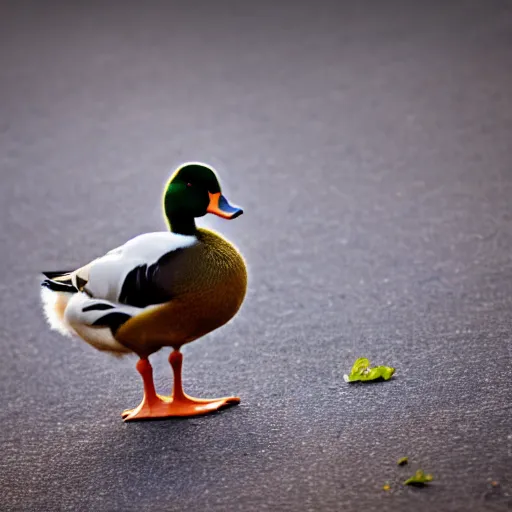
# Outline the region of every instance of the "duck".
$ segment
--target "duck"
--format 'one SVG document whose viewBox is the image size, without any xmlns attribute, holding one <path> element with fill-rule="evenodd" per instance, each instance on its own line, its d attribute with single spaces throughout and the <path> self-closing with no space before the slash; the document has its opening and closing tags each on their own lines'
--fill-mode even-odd
<svg viewBox="0 0 512 512">
<path fill-rule="evenodd" d="M 203 415 L 240 402 L 238 396 L 204 399 L 191 397 L 184 392 L 182 383 L 183 345 L 193 342 L 229 322 L 241 308 L 247 289 L 247 268 L 244 258 L 236 247 L 217 232 L 196 226 L 196 219 L 211 213 L 229 221 L 238 218 L 243 212 L 242 208 L 232 205 L 223 194 L 216 169 L 202 162 L 188 162 L 178 167 L 164 186 L 162 208 L 168 230 L 141 234 L 76 270 L 42 272 L 41 295 L 43 310 L 50 328 L 66 336 L 82 339 L 96 349 L 117 356 L 137 354 L 136 368 L 143 381 L 143 398 L 138 407 L 121 412 L 124 421 Z M 165 347 L 171 347 L 169 361 L 173 375 L 172 395 L 163 396 L 156 393 L 149 356 Z"/>
</svg>

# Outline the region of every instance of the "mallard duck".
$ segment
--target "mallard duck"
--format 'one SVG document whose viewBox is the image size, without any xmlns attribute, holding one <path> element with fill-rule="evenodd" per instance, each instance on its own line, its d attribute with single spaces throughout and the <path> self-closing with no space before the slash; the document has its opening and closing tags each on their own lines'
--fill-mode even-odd
<svg viewBox="0 0 512 512">
<path fill-rule="evenodd" d="M 169 227 L 168 231 L 142 234 L 79 269 L 72 271 L 44 272 L 41 291 L 43 306 L 50 327 L 67 336 L 78 336 L 97 349 L 119 355 L 135 352 L 139 358 L 136 367 L 142 378 L 144 389 L 143 399 L 139 406 L 122 413 L 124 421 L 165 417 L 202 415 L 241 400 L 235 396 L 216 399 L 199 399 L 190 397 L 183 391 L 181 375 L 183 357 L 180 348 L 223 325 L 235 316 L 244 301 L 247 285 L 247 273 L 243 257 L 231 243 L 213 231 L 196 227 L 195 219 L 209 213 L 228 219 L 235 219 L 243 213 L 242 209 L 231 205 L 223 195 L 215 170 L 207 165 L 199 163 L 187 163 L 177 169 L 166 184 L 163 197 L 163 212 Z M 156 394 L 149 356 L 165 346 L 173 347 L 169 359 L 174 374 L 173 393 L 168 397 Z"/>
</svg>

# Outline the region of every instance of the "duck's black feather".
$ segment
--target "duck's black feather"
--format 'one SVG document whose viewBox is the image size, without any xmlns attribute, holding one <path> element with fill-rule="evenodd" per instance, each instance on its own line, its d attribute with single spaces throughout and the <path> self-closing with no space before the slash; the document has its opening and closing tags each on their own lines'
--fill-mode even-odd
<svg viewBox="0 0 512 512">
<path fill-rule="evenodd" d="M 116 312 L 115 311 L 106 314 L 95 321 L 92 325 L 97 326 L 104 326 L 110 328 L 114 336 L 121 325 L 122 325 L 127 321 L 132 318 L 129 314 L 121 312 Z"/>
<path fill-rule="evenodd" d="M 112 304 L 105 303 L 99 302 L 94 303 L 94 304 L 87 306 L 82 309 L 83 312 L 93 311 L 97 311 L 113 309 L 116 307 Z"/>
<path fill-rule="evenodd" d="M 46 278 L 51 279 L 64 276 L 64 275 L 69 274 L 73 272 L 73 270 L 67 270 L 65 271 L 45 271 L 41 273 L 46 277 Z"/>
<path fill-rule="evenodd" d="M 50 279 L 45 279 L 41 284 L 41 286 L 48 288 L 52 291 L 57 292 L 74 293 L 79 291 L 71 284 L 64 282 L 60 282 L 54 281 Z"/>
<path fill-rule="evenodd" d="M 167 254 L 160 258 L 156 263 L 149 265 L 145 264 L 137 266 L 128 273 L 123 283 L 119 298 L 119 302 L 137 307 L 143 308 L 151 305 L 162 304 L 172 299 L 172 294 L 159 284 L 159 276 L 162 265 L 166 264 L 172 259 L 180 255 L 182 251 L 178 250 Z"/>
</svg>

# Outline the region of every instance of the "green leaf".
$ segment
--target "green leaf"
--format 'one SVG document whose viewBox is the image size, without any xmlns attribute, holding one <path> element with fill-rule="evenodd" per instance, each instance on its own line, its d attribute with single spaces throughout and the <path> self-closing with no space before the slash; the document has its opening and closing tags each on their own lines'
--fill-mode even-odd
<svg viewBox="0 0 512 512">
<path fill-rule="evenodd" d="M 432 481 L 434 477 L 430 474 L 425 474 L 422 469 L 418 469 L 415 474 L 404 482 L 404 485 L 425 485 Z"/>
<path fill-rule="evenodd" d="M 354 382 L 359 381 L 363 382 L 368 381 L 373 381 L 378 379 L 389 380 L 395 372 L 395 368 L 384 366 L 379 366 L 372 368 L 370 366 L 370 361 L 366 358 L 358 358 L 352 367 L 350 375 L 344 375 L 344 380 L 347 382 Z"/>
<path fill-rule="evenodd" d="M 351 373 L 352 374 L 363 375 L 366 370 L 369 369 L 370 363 L 370 361 L 366 358 L 358 358 L 355 362 L 352 368 Z"/>
<path fill-rule="evenodd" d="M 408 457 L 402 457 L 397 461 L 397 465 L 402 466 L 408 464 Z"/>
</svg>

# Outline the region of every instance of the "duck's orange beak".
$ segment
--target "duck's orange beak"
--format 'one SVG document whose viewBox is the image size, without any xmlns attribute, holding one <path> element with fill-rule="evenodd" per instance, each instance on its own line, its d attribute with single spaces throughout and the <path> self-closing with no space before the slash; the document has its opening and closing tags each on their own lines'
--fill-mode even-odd
<svg viewBox="0 0 512 512">
<path fill-rule="evenodd" d="M 217 193 L 210 193 L 209 191 L 210 202 L 207 208 L 207 213 L 211 213 L 223 218 L 228 219 L 233 219 L 241 215 L 244 212 L 241 208 L 230 205 L 226 198 L 219 192 Z"/>
</svg>

